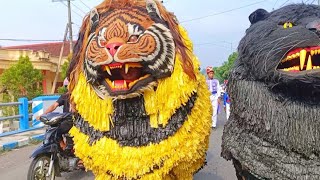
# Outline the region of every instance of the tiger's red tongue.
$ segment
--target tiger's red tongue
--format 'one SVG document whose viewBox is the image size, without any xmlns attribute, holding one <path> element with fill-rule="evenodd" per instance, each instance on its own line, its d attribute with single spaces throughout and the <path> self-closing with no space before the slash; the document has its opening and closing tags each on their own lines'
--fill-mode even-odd
<svg viewBox="0 0 320 180">
<path fill-rule="evenodd" d="M 128 84 L 140 78 L 141 72 L 139 69 L 140 68 L 130 68 L 127 73 L 126 73 L 124 69 L 123 68 L 120 72 L 121 77 L 122 75 L 123 80 L 114 80 L 113 83 L 114 83 L 113 88 L 115 90 L 128 90 Z"/>
<path fill-rule="evenodd" d="M 128 81 L 133 81 L 139 79 L 141 76 L 141 72 L 140 68 L 132 68 L 128 69 L 128 70 L 127 74 L 123 68 L 120 72 L 120 74 L 125 81 L 126 79 L 128 83 Z"/>
<path fill-rule="evenodd" d="M 128 83 L 130 83 L 125 80 L 116 80 L 112 83 L 114 83 L 114 85 L 113 89 L 118 90 L 127 90 L 128 88 Z"/>
</svg>

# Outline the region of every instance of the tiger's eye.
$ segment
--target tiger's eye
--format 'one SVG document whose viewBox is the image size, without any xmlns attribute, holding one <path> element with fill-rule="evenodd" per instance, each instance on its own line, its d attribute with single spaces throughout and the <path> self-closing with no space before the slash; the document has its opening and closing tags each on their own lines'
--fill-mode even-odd
<svg viewBox="0 0 320 180">
<path fill-rule="evenodd" d="M 137 35 L 133 35 L 129 38 L 128 42 L 133 42 L 131 43 L 137 42 L 138 38 L 138 36 Z"/>
<path fill-rule="evenodd" d="M 106 45 L 106 41 L 102 40 L 100 40 L 100 45 L 103 47 L 107 46 Z"/>
</svg>

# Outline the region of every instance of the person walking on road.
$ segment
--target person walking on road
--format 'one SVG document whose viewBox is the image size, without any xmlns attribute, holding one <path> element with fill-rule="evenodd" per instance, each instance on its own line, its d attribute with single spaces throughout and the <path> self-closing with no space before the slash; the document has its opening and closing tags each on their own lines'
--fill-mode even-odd
<svg viewBox="0 0 320 180">
<path fill-rule="evenodd" d="M 231 103 L 227 89 L 228 84 L 228 80 L 225 80 L 224 83 L 225 91 L 223 97 L 223 101 L 224 107 L 226 114 L 226 118 L 228 121 L 228 119 L 230 115 L 230 101 Z"/>
<path fill-rule="evenodd" d="M 215 128 L 216 128 L 218 117 L 217 119 L 218 111 L 218 107 L 220 100 L 220 85 L 218 80 L 216 79 L 214 79 L 214 71 L 213 67 L 209 66 L 206 68 L 206 72 L 208 76 L 208 77 L 206 81 L 207 84 L 210 92 L 211 92 L 210 98 L 213 110 L 212 121 L 212 127 Z"/>
</svg>

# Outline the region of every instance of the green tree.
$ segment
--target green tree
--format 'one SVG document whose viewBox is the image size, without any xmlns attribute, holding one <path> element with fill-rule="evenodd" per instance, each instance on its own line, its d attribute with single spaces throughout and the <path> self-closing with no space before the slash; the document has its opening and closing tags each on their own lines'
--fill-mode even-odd
<svg viewBox="0 0 320 180">
<path fill-rule="evenodd" d="M 228 78 L 230 71 L 232 68 L 236 59 L 237 59 L 238 55 L 238 54 L 239 53 L 235 52 L 230 55 L 229 54 L 228 60 L 224 62 L 222 66 L 213 68 L 215 69 L 215 75 L 217 79 L 219 79 L 220 82 L 223 82 L 223 80 L 228 79 Z"/>
<path fill-rule="evenodd" d="M 62 79 L 65 79 L 67 74 L 68 66 L 69 68 L 70 61 L 72 57 L 72 54 L 70 53 L 67 58 L 67 61 L 65 62 L 64 63 L 61 67 L 61 74 L 60 75 Z"/>
<path fill-rule="evenodd" d="M 215 72 L 215 78 L 219 80 L 221 83 L 226 79 L 228 79 L 229 74 L 231 69 L 232 69 L 234 63 L 238 56 L 238 54 L 237 52 L 233 52 L 230 56 L 229 54 L 228 60 L 224 62 L 222 66 L 217 67 L 213 67 L 213 68 Z M 201 73 L 207 77 L 206 71 L 205 67 L 204 69 L 201 69 Z"/>
<path fill-rule="evenodd" d="M 218 79 L 220 83 L 223 82 L 223 78 L 221 76 L 219 69 L 219 67 L 213 67 L 215 74 L 214 73 L 214 78 Z"/>
<path fill-rule="evenodd" d="M 14 102 L 18 101 L 18 98 L 23 97 L 27 97 L 29 100 L 41 94 L 42 93 L 41 82 L 43 78 L 42 74 L 39 70 L 35 69 L 30 61 L 29 57 L 23 57 L 21 56 L 16 64 L 13 65 L 8 69 L 3 72 L 0 77 L 0 83 L 2 98 L 2 102 Z M 5 107 L 1 107 L 0 110 L 4 116 L 9 116 L 18 114 L 18 106 L 7 106 Z"/>
<path fill-rule="evenodd" d="M 63 81 L 66 77 L 67 71 L 69 64 L 69 62 L 65 62 L 61 67 L 61 72 L 60 76 L 62 80 L 63 78 Z M 59 94 L 62 94 L 66 92 L 68 90 L 63 86 L 59 86 L 57 90 Z"/>
<path fill-rule="evenodd" d="M 69 66 L 69 62 L 65 61 L 67 62 L 63 62 L 65 63 L 61 66 L 61 75 L 60 73 L 61 79 L 65 79 L 66 77 L 67 71 Z"/>
<path fill-rule="evenodd" d="M 35 69 L 30 61 L 29 57 L 23 57 L 21 56 L 18 61 L 17 64 L 12 65 L 9 69 L 5 70 L 1 76 L 0 77 L 0 85 L 6 89 L 6 94 L 10 96 L 10 101 L 16 101 L 20 97 L 26 97 L 29 99 L 31 99 L 41 94 L 42 92 L 41 82 L 43 78 L 42 74 L 39 70 Z"/>
<path fill-rule="evenodd" d="M 67 58 L 68 61 L 64 62 L 64 63 L 61 67 L 61 73 L 60 75 L 61 79 L 65 80 L 63 79 L 65 79 L 67 75 L 67 71 L 70 63 L 70 60 L 72 56 L 72 54 L 69 54 Z M 63 93 L 67 92 L 67 89 L 63 86 L 60 87 L 59 86 L 57 90 L 59 94 L 63 94 Z"/>
</svg>

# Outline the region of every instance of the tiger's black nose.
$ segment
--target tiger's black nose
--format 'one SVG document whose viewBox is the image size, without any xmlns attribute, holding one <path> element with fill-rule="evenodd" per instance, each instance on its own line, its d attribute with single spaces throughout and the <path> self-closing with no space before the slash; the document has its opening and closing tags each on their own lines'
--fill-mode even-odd
<svg viewBox="0 0 320 180">
<path fill-rule="evenodd" d="M 313 31 L 317 31 L 320 32 L 320 19 L 317 19 L 311 22 L 306 25 L 306 28 Z"/>
</svg>

